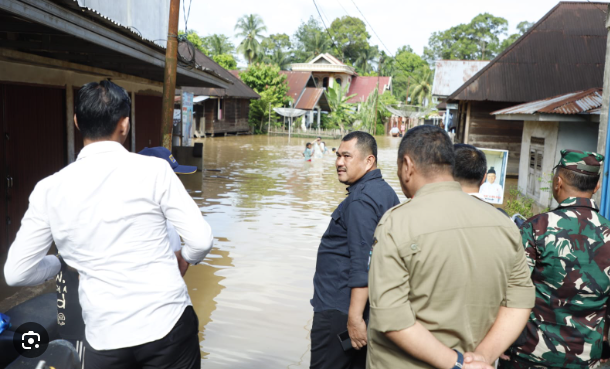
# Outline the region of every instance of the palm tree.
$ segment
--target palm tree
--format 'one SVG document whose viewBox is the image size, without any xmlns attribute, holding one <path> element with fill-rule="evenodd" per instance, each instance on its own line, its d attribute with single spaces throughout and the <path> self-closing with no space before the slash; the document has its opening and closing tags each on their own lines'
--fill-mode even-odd
<svg viewBox="0 0 610 369">
<path fill-rule="evenodd" d="M 261 55 L 261 46 L 260 42 L 263 37 L 261 33 L 268 30 L 259 14 L 251 14 L 249 15 L 245 15 L 238 19 L 234 29 L 236 30 L 240 30 L 240 32 L 236 33 L 236 36 L 244 38 L 238 46 L 237 51 L 243 54 L 249 65 Z"/>
<path fill-rule="evenodd" d="M 293 56 L 290 54 L 285 52 L 278 48 L 275 48 L 271 54 L 265 56 L 264 61 L 266 63 L 273 64 L 279 66 L 281 70 L 287 70 L 293 60 Z"/>
<path fill-rule="evenodd" d="M 393 76 L 396 60 L 392 57 L 388 55 L 383 51 L 381 51 L 379 59 L 379 64 L 378 71 L 380 76 Z"/>
<path fill-rule="evenodd" d="M 213 34 L 213 35 L 206 37 L 205 40 L 211 56 L 226 54 L 229 55 L 233 54 L 234 50 L 234 46 L 225 35 Z"/>
<path fill-rule="evenodd" d="M 355 95 L 355 94 L 347 96 L 348 86 L 342 87 L 338 84 L 334 84 L 333 87 L 329 87 L 325 93 L 326 95 L 331 109 L 330 120 L 335 126 L 339 126 L 341 130 L 341 134 L 342 136 L 346 125 L 350 124 L 353 119 L 353 108 L 347 101 Z"/>
<path fill-rule="evenodd" d="M 331 50 L 332 42 L 324 33 L 320 32 L 315 32 L 305 41 L 304 46 L 306 53 L 308 57 L 308 61 L 312 59 L 321 54 L 329 52 Z"/>
<path fill-rule="evenodd" d="M 355 65 L 359 68 L 362 73 L 368 73 L 372 71 L 372 65 L 375 61 L 379 53 L 377 47 L 370 47 L 361 49 L 355 62 Z"/>
<path fill-rule="evenodd" d="M 419 69 L 414 75 L 411 81 L 411 85 L 409 89 L 411 99 L 421 106 L 428 105 L 432 100 L 432 87 L 434 74 L 432 70 L 427 66 L 426 66 Z"/>
</svg>

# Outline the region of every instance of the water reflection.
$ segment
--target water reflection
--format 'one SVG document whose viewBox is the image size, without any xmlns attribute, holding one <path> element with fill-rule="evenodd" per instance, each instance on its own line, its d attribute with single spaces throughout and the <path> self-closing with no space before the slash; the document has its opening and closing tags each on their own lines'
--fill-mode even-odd
<svg viewBox="0 0 610 369">
<path fill-rule="evenodd" d="M 216 238 L 213 251 L 201 265 L 190 268 L 186 278 L 192 300 L 200 320 L 200 331 L 203 366 L 211 368 L 307 368 L 309 364 L 309 332 L 313 315 L 309 301 L 313 292 L 312 280 L 319 241 L 328 224 L 329 215 L 346 195 L 345 186 L 337 182 L 333 156 L 330 152 L 324 159 L 310 163 L 303 160 L 302 152 L 308 140 L 282 137 L 243 136 L 207 139 L 203 142 L 206 171 L 198 175 L 180 177 L 212 227 Z M 390 138 L 378 138 L 380 167 L 385 178 L 404 201 L 396 176 L 396 154 L 399 140 Z M 339 147 L 339 141 L 325 140 L 328 148 Z"/>
</svg>

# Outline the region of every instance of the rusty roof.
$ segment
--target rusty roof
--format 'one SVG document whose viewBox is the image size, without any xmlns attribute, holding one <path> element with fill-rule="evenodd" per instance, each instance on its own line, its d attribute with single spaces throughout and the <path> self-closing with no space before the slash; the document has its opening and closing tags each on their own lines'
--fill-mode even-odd
<svg viewBox="0 0 610 369">
<path fill-rule="evenodd" d="M 365 101 L 368 97 L 375 89 L 379 79 L 379 94 L 383 94 L 384 91 L 391 88 L 391 77 L 375 77 L 353 76 L 347 95 L 356 95 L 348 100 L 348 103 L 359 103 Z"/>
<path fill-rule="evenodd" d="M 323 88 L 317 88 L 307 87 L 303 92 L 300 98 L 295 106 L 296 109 L 309 110 L 313 110 L 318 103 L 320 104 L 321 110 L 326 111 L 330 111 L 330 107 L 326 96 Z"/>
<path fill-rule="evenodd" d="M 316 87 L 315 81 L 311 72 L 280 71 L 280 74 L 287 76 L 287 82 L 289 87 L 288 96 L 292 98 L 294 103 L 298 102 L 302 93 L 306 87 Z"/>
<path fill-rule="evenodd" d="M 432 95 L 442 97 L 446 97 L 450 95 L 471 78 L 489 63 L 489 61 L 457 60 L 438 60 L 436 64 L 433 84 Z"/>
<path fill-rule="evenodd" d="M 602 88 L 593 88 L 585 91 L 579 91 L 531 102 L 500 110 L 490 113 L 493 115 L 517 115 L 546 114 L 561 114 L 565 115 L 584 114 L 594 114 L 599 111 L 602 105 Z"/>
<path fill-rule="evenodd" d="M 606 48 L 607 32 L 605 25 L 607 3 L 579 2 L 560 2 L 543 17 L 526 33 L 500 54 L 467 82 L 449 96 L 447 100 L 515 102 L 533 101 L 560 94 L 565 94 L 574 91 L 585 90 L 603 85 L 603 78 Z"/>
<path fill-rule="evenodd" d="M 212 71 L 217 75 L 226 80 L 230 81 L 232 84 L 227 86 L 225 89 L 215 88 L 187 87 L 183 86 L 183 90 L 194 93 L 196 95 L 213 96 L 233 98 L 255 99 L 259 99 L 260 97 L 257 93 L 245 84 L 242 81 L 229 71 L 223 68 L 212 59 L 198 50 L 194 48 L 191 49 L 186 43 L 179 43 L 178 51 L 182 57 L 188 59 L 192 57 L 191 53 L 193 49 L 195 52 L 195 63 L 205 69 Z"/>
</svg>

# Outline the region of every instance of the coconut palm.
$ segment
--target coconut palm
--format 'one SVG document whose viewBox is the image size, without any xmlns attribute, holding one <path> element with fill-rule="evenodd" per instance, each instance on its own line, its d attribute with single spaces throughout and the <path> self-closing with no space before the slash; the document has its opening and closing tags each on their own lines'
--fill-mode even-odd
<svg viewBox="0 0 610 369">
<path fill-rule="evenodd" d="M 392 57 L 388 55 L 383 51 L 381 51 L 379 59 L 379 64 L 378 71 L 380 76 L 393 76 L 394 71 L 395 69 L 396 60 Z"/>
<path fill-rule="evenodd" d="M 432 87 L 434 75 L 433 71 L 427 66 L 426 66 L 419 69 L 414 75 L 411 80 L 411 85 L 409 89 L 410 94 L 412 101 L 416 102 L 419 106 L 425 106 L 429 104 L 432 100 Z"/>
<path fill-rule="evenodd" d="M 359 51 L 358 56 L 355 62 L 356 67 L 358 67 L 363 74 L 369 73 L 373 70 L 372 66 L 375 62 L 379 54 L 377 47 L 367 47 Z"/>
<path fill-rule="evenodd" d="M 272 51 L 272 53 L 265 56 L 264 61 L 265 63 L 272 64 L 279 66 L 281 70 L 287 70 L 290 65 L 293 61 L 293 55 L 285 52 L 278 48 L 277 48 Z"/>
<path fill-rule="evenodd" d="M 251 14 L 249 15 L 245 15 L 238 19 L 234 29 L 239 31 L 235 36 L 244 38 L 239 45 L 237 49 L 237 52 L 241 53 L 248 62 L 249 65 L 261 56 L 261 40 L 263 37 L 262 32 L 268 31 L 261 17 L 256 14 Z"/>
<path fill-rule="evenodd" d="M 310 35 L 305 41 L 303 46 L 304 46 L 308 61 L 323 53 L 328 53 L 331 49 L 332 43 L 329 37 L 327 37 L 324 33 L 320 32 L 315 32 Z"/>
</svg>

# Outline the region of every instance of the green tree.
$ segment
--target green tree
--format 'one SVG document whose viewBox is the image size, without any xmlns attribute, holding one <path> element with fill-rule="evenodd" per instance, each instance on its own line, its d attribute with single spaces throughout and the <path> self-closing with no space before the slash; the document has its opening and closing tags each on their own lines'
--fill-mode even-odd
<svg viewBox="0 0 610 369">
<path fill-rule="evenodd" d="M 358 51 L 357 58 L 354 63 L 358 69 L 359 72 L 363 74 L 372 72 L 373 68 L 373 64 L 375 64 L 379 55 L 379 51 L 377 46 L 373 47 L 367 47 Z"/>
<path fill-rule="evenodd" d="M 229 54 L 219 54 L 213 56 L 213 60 L 225 69 L 229 70 L 233 70 L 237 68 L 237 63 L 233 56 Z"/>
<path fill-rule="evenodd" d="M 266 55 L 264 60 L 266 64 L 267 63 L 272 64 L 278 66 L 282 70 L 288 70 L 288 69 L 293 61 L 293 55 L 285 52 L 280 49 L 274 49 L 272 53 L 268 55 Z"/>
<path fill-rule="evenodd" d="M 295 61 L 302 62 L 307 62 L 320 54 L 330 52 L 332 43 L 326 32 L 314 18 L 312 17 L 306 22 L 302 22 L 293 36 L 294 42 Z"/>
<path fill-rule="evenodd" d="M 202 39 L 203 45 L 209 51 L 209 55 L 212 56 L 226 54 L 232 55 L 235 51 L 235 47 L 228 37 L 222 34 L 212 34 L 214 35 L 207 36 Z"/>
<path fill-rule="evenodd" d="M 393 76 L 395 72 L 396 62 L 395 58 L 388 55 L 383 51 L 381 51 L 379 57 L 379 64 L 378 69 L 379 75 L 384 76 Z"/>
<path fill-rule="evenodd" d="M 337 18 L 332 22 L 329 30 L 334 39 L 335 42 L 338 49 L 339 57 L 351 61 L 354 65 L 358 58 L 360 51 L 369 47 L 368 41 L 370 37 L 369 33 L 367 32 L 365 23 L 359 18 L 348 16 L 343 16 L 342 18 Z"/>
<path fill-rule="evenodd" d="M 421 68 L 414 74 L 412 82 L 409 90 L 412 101 L 416 102 L 419 106 L 425 106 L 429 105 L 432 101 L 432 88 L 434 73 L 429 67 L 426 66 Z"/>
<path fill-rule="evenodd" d="M 427 60 L 432 61 L 440 59 L 486 60 L 492 59 L 498 54 L 501 48 L 500 41 L 500 36 L 505 35 L 507 31 L 507 27 L 508 23 L 506 19 L 500 17 L 496 17 L 488 13 L 478 14 L 469 24 L 461 24 L 444 31 L 434 32 L 429 39 L 429 45 L 424 48 L 424 55 Z"/>
<path fill-rule="evenodd" d="M 329 87 L 325 93 L 327 97 L 331 109 L 331 113 L 328 120 L 329 124 L 328 128 L 340 127 L 342 136 L 346 127 L 350 125 L 354 118 L 354 109 L 352 105 L 346 102 L 356 94 L 347 96 L 348 86 L 343 87 L 338 84 L 333 84 L 333 87 Z"/>
<path fill-rule="evenodd" d="M 412 48 L 409 45 L 399 48 L 394 59 L 393 74 L 393 82 L 392 80 L 395 96 L 401 101 L 405 101 L 408 89 L 412 81 L 415 72 L 423 67 L 427 67 L 427 63 L 420 56 L 413 52 Z"/>
<path fill-rule="evenodd" d="M 196 48 L 208 56 L 209 52 L 203 43 L 203 39 L 199 36 L 197 32 L 193 30 L 189 30 L 187 34 L 186 35 L 184 31 L 181 30 L 178 32 L 179 36 L 179 40 L 184 38 L 195 46 L 195 48 Z"/>
<path fill-rule="evenodd" d="M 500 52 L 504 50 L 514 43 L 514 42 L 528 31 L 535 23 L 526 21 L 521 21 L 517 26 L 517 28 L 518 32 L 514 34 L 511 35 L 502 41 L 500 49 Z"/>
<path fill-rule="evenodd" d="M 248 15 L 245 15 L 238 19 L 234 29 L 240 31 L 236 33 L 236 37 L 244 37 L 237 49 L 237 52 L 241 53 L 247 61 L 249 65 L 260 57 L 262 53 L 261 47 L 262 33 L 266 31 L 267 29 L 261 17 L 256 14 L 252 14 Z"/>
<path fill-rule="evenodd" d="M 285 34 L 273 34 L 266 38 L 261 43 L 263 52 L 265 55 L 263 58 L 263 62 L 277 65 L 283 70 L 287 70 L 290 65 L 294 60 L 291 48 L 292 45 L 289 36 Z"/>
<path fill-rule="evenodd" d="M 254 127 L 256 132 L 263 132 L 264 124 L 269 118 L 269 114 L 276 118 L 276 114 L 271 110 L 275 107 L 281 107 L 286 105 L 292 100 L 287 95 L 288 90 L 287 77 L 281 74 L 278 66 L 258 63 L 252 63 L 247 70 L 240 72 L 240 77 L 242 81 L 261 96 L 261 100 L 251 100 L 249 118 L 249 123 Z"/>
</svg>

